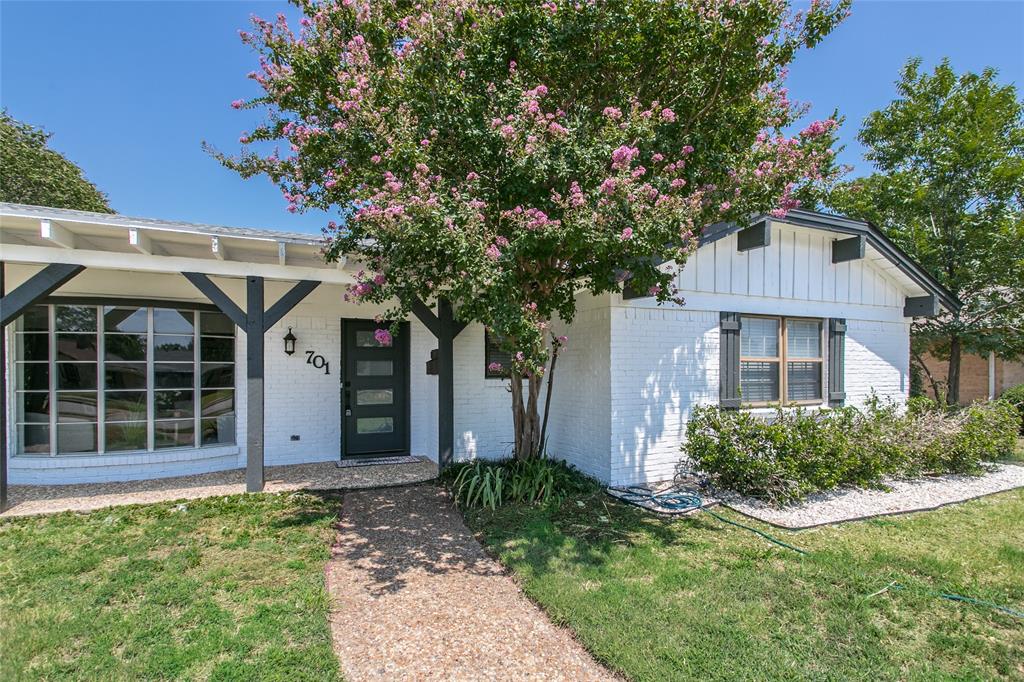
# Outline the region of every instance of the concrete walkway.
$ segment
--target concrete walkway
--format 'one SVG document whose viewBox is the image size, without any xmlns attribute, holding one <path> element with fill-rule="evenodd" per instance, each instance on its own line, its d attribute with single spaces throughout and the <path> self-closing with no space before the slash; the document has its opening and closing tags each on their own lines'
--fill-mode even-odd
<svg viewBox="0 0 1024 682">
<path fill-rule="evenodd" d="M 443 490 L 432 484 L 385 490 L 358 491 L 345 494 L 338 538 L 325 572 L 332 604 L 331 628 L 335 649 L 347 680 L 609 680 L 617 679 L 592 659 L 567 630 L 555 626 L 484 551 L 466 527 Z"/>
<path fill-rule="evenodd" d="M 12 485 L 9 490 L 9 508 L 0 517 L 21 516 L 71 511 L 81 512 L 117 506 L 245 493 L 245 473 L 242 469 L 188 476 L 127 482 L 78 484 L 50 486 Z M 333 462 L 267 467 L 265 471 L 265 492 L 279 492 L 303 489 L 348 489 L 398 485 L 427 481 L 437 477 L 437 465 L 433 461 L 422 459 L 415 463 L 338 468 Z"/>
</svg>

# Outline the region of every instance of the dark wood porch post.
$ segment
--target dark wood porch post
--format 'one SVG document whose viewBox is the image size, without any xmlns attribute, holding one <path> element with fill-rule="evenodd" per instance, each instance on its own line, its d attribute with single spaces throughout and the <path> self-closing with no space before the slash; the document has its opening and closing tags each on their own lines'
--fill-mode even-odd
<svg viewBox="0 0 1024 682">
<path fill-rule="evenodd" d="M 262 492 L 264 485 L 264 384 L 265 333 L 296 305 L 318 286 L 320 282 L 304 280 L 298 282 L 265 312 L 264 277 L 250 276 L 246 278 L 246 308 L 244 312 L 215 284 L 203 273 L 186 272 L 182 274 L 240 328 L 246 333 L 246 488 L 248 492 Z"/>
<path fill-rule="evenodd" d="M 17 319 L 28 308 L 44 298 L 85 269 L 84 266 L 71 264 L 50 264 L 20 285 L 8 295 L 5 290 L 5 264 L 0 260 L 0 399 L 4 403 L 0 412 L 0 513 L 8 508 L 8 443 L 7 432 L 8 422 L 6 336 L 6 326 Z"/>
<path fill-rule="evenodd" d="M 0 327 L 0 399 L 3 403 L 3 407 L 0 411 L 0 513 L 8 508 L 8 449 L 7 426 L 7 412 L 9 404 L 7 397 L 6 324 Z M 0 301 L 4 299 L 5 289 L 5 280 L 4 276 L 5 264 L 0 260 Z"/>
<path fill-rule="evenodd" d="M 451 304 L 447 299 L 439 299 L 438 304 L 438 417 L 438 455 L 439 469 L 443 469 L 452 462 L 454 447 L 454 360 L 453 341 L 456 333 Z"/>
<path fill-rule="evenodd" d="M 264 281 L 262 277 L 248 276 L 247 280 L 246 335 L 247 379 L 246 411 L 247 419 L 247 443 L 246 488 L 248 492 L 262 491 L 264 486 L 264 305 Z"/>
<path fill-rule="evenodd" d="M 467 324 L 454 319 L 451 303 L 447 299 L 439 298 L 437 315 L 421 301 L 414 301 L 411 307 L 413 313 L 438 340 L 438 356 L 437 360 L 438 380 L 438 463 L 440 470 L 452 462 L 454 449 L 454 357 L 453 344 L 454 340 Z"/>
</svg>

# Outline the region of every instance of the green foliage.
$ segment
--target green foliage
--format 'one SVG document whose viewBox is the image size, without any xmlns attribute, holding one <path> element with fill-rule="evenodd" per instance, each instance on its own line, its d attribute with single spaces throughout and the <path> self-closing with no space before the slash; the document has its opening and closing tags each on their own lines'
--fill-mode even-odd
<svg viewBox="0 0 1024 682">
<path fill-rule="evenodd" d="M 1020 417 L 1020 431 L 1024 434 L 1024 383 L 1005 390 L 999 398 L 1010 403 L 1018 410 Z"/>
<path fill-rule="evenodd" d="M 1017 423 L 1013 406 L 1003 401 L 974 405 L 958 411 L 939 409 L 934 402 L 920 398 L 912 400 L 904 413 L 893 404 L 870 403 L 863 411 L 850 406 L 814 412 L 780 409 L 768 419 L 746 411 L 721 410 L 716 406 L 697 407 L 687 424 L 687 443 L 683 448 L 695 469 L 710 477 L 715 486 L 780 504 L 801 499 L 811 493 L 847 485 L 868 487 L 881 485 L 885 477 L 943 473 L 980 474 L 983 464 L 1007 457 L 1015 447 Z"/>
<path fill-rule="evenodd" d="M 107 213 L 113 213 L 104 194 L 85 178 L 81 169 L 59 153 L 46 147 L 52 134 L 28 124 L 13 119 L 6 111 L 1 111 L 0 117 L 0 201 L 15 203 Z"/>
<path fill-rule="evenodd" d="M 827 201 L 838 212 L 872 221 L 965 304 L 959 313 L 915 320 L 913 329 L 917 354 L 929 349 L 940 358 L 952 357 L 958 367 L 960 350 L 984 354 L 993 349 L 1009 359 L 1024 353 L 1024 215 L 1024 109 L 1014 86 L 998 84 L 994 69 L 956 74 L 946 60 L 929 73 L 921 72 L 919 58 L 908 61 L 897 84 L 898 98 L 866 119 L 859 138 L 876 170 L 870 175 L 837 185 Z M 948 399 L 952 405 L 959 399 L 958 372 L 954 366 Z"/>
<path fill-rule="evenodd" d="M 461 506 L 469 508 L 479 507 L 493 510 L 507 502 L 534 505 L 543 505 L 560 502 L 566 494 L 578 490 L 581 484 L 579 475 L 570 467 L 561 462 L 544 457 L 536 457 L 523 460 L 518 459 L 497 461 L 476 460 L 470 463 L 455 465 L 445 472 L 445 478 L 454 497 Z"/>
</svg>

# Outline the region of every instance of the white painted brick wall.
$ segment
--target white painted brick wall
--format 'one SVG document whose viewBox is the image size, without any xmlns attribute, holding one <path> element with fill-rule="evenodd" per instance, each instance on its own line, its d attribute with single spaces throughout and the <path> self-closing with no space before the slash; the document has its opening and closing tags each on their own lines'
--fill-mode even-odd
<svg viewBox="0 0 1024 682">
<path fill-rule="evenodd" d="M 454 457 L 457 462 L 477 458 L 494 459 L 510 456 L 514 442 L 510 393 L 507 380 L 484 378 L 485 366 L 484 327 L 478 323 L 466 327 L 456 338 L 454 344 L 454 415 L 455 427 Z"/>
<path fill-rule="evenodd" d="M 554 325 L 555 334 L 568 336 L 568 342 L 561 352 L 555 369 L 548 437 L 548 451 L 550 455 L 565 460 L 585 473 L 601 480 L 608 480 L 610 475 L 610 459 L 608 455 L 611 439 L 611 376 L 610 311 L 607 295 L 598 299 L 588 295 L 577 296 L 577 316 L 570 326 L 559 322 Z"/>
<path fill-rule="evenodd" d="M 847 397 L 846 404 L 862 407 L 873 391 L 880 398 L 890 399 L 902 404 L 909 396 L 910 380 L 909 376 L 910 350 L 909 340 L 910 322 L 886 322 L 866 320 L 848 319 L 847 324 L 845 355 L 845 386 Z"/>
<path fill-rule="evenodd" d="M 680 457 L 679 446 L 684 437 L 686 420 L 691 406 L 718 400 L 718 313 L 667 307 L 614 307 L 611 316 L 612 373 L 611 378 L 611 446 L 610 483 L 621 485 L 671 478 Z"/>
</svg>

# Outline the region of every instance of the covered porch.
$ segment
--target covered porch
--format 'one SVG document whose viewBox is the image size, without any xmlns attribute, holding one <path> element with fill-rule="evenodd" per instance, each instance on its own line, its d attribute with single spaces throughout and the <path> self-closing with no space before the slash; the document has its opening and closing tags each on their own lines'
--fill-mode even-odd
<svg viewBox="0 0 1024 682">
<path fill-rule="evenodd" d="M 324 263 L 320 240 L 308 235 L 189 224 L 0 203 L 0 242 L 4 248 L 0 271 L 4 336 L 0 393 L 5 396 L 0 454 L 0 510 L 47 492 L 24 490 L 20 485 L 8 500 L 9 461 L 42 471 L 73 462 L 84 465 L 103 459 L 152 464 L 179 450 L 156 451 L 150 423 L 148 447 L 129 453 L 105 451 L 102 416 L 93 450 L 73 457 L 60 454 L 56 435 L 63 426 L 52 404 L 59 388 L 50 376 L 51 404 L 35 431 L 49 430 L 49 456 L 28 456 L 15 445 L 26 417 L 18 411 L 15 351 L 16 331 L 7 328 L 33 306 L 78 304 L 96 307 L 102 316 L 105 305 L 151 307 L 179 305 L 195 312 L 197 324 L 205 310 L 220 314 L 236 331 L 234 383 L 237 441 L 203 451 L 220 455 L 221 461 L 196 474 L 234 474 L 224 462 L 244 465 L 246 491 L 268 490 L 267 464 L 334 464 L 339 443 L 338 422 L 349 405 L 336 406 L 345 384 L 339 364 L 339 334 L 324 320 L 354 317 L 370 319 L 381 312 L 374 307 L 343 303 L 345 286 L 355 281 L 356 262 Z M 453 318 L 451 310 L 443 301 L 435 307 L 416 305 L 412 334 L 416 351 L 407 369 L 413 383 L 411 393 L 425 408 L 411 416 L 417 435 L 403 454 L 426 454 L 436 475 L 435 460 L 444 464 L 452 459 L 454 436 L 453 340 L 462 328 Z M 318 338 L 325 348 L 316 374 L 282 347 L 283 326 L 294 322 L 305 343 Z M 307 481 L 309 487 L 346 487 L 363 474 L 339 469 L 336 477 L 323 466 L 300 470 L 299 478 L 316 473 L 324 482 Z M 99 378 L 93 412 L 104 415 L 103 332 L 101 328 L 98 354 Z M 153 492 L 145 484 L 165 489 L 161 479 L 122 488 L 126 496 Z M 290 392 L 287 404 L 271 390 L 274 383 Z M 316 443 L 298 424 L 317 424 Z M 430 356 L 435 375 L 424 377 L 423 361 Z M 199 403 L 194 403 L 197 435 L 202 424 Z M 154 419 L 153 388 L 149 386 L 149 420 Z M 111 483 L 100 478 L 82 478 L 86 485 Z M 149 351 L 149 382 L 153 381 L 153 351 Z M 234 485 L 228 475 L 211 486 Z M 317 309 L 319 318 L 297 309 Z M 201 444 L 198 435 L 192 441 L 197 452 Z M 268 413 L 278 420 L 268 428 Z M 156 333 L 150 321 L 149 343 Z M 289 450 L 305 453 L 291 459 Z M 424 468 L 412 477 L 422 481 Z M 56 367 L 52 348 L 49 367 Z M 394 481 L 406 480 L 403 472 Z"/>
</svg>

